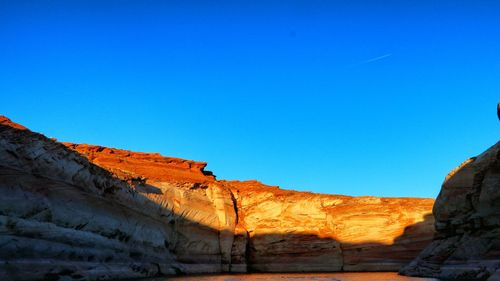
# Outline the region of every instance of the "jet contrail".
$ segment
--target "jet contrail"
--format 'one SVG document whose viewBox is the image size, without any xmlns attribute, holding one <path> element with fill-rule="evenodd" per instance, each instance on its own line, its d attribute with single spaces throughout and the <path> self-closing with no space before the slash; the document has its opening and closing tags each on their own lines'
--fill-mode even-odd
<svg viewBox="0 0 500 281">
<path fill-rule="evenodd" d="M 357 66 L 365 64 L 374 62 L 388 57 L 392 55 L 392 53 L 387 53 L 389 54 L 386 54 L 376 57 L 363 61 L 354 65 L 355 66 Z"/>
</svg>

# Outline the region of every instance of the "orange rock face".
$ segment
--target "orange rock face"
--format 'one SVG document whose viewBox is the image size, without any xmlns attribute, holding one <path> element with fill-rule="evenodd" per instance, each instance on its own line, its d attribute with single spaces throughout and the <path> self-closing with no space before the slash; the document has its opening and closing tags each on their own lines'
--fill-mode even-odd
<svg viewBox="0 0 500 281">
<path fill-rule="evenodd" d="M 149 196 L 153 200 L 161 202 L 176 198 L 182 198 L 180 205 L 187 207 L 176 212 L 193 214 L 189 219 L 229 234 L 219 238 L 229 248 L 220 252 L 224 258 L 225 270 L 277 272 L 290 271 L 337 271 L 396 270 L 416 256 L 431 240 L 434 232 L 431 211 L 434 199 L 359 197 L 328 195 L 283 190 L 278 187 L 265 185 L 256 181 L 216 181 L 213 176 L 203 171 L 206 163 L 202 163 L 161 156 L 157 154 L 140 153 L 97 146 L 66 144 L 69 148 L 74 149 L 96 164 L 112 172 L 124 180 L 142 179 L 143 185 L 157 187 L 162 195 Z M 204 195 L 214 191 L 220 197 L 218 205 L 213 196 Z M 200 195 L 196 191 L 195 185 L 204 186 L 205 192 Z M 193 253 L 188 249 L 182 249 L 186 256 L 202 254 L 198 252 Z M 218 213 L 218 219 L 200 214 Z M 189 228 L 183 237 L 190 237 L 194 231 Z M 186 185 L 191 186 L 187 190 L 182 187 Z M 207 211 L 207 205 L 214 209 Z M 178 192 L 185 192 L 180 197 Z M 137 185 L 139 190 L 144 187 Z"/>
<path fill-rule="evenodd" d="M 433 219 L 430 213 L 434 201 L 430 199 L 359 197 L 317 194 L 284 190 L 254 182 L 225 182 L 236 198 L 238 213 L 238 224 L 248 232 L 249 245 L 247 254 L 250 270 L 269 272 L 290 271 L 373 271 L 396 270 L 414 257 L 433 237 Z"/>
<path fill-rule="evenodd" d="M 161 156 L 154 153 L 140 153 L 97 146 L 59 143 L 2 118 L 0 122 L 0 186 L 4 195 L 0 200 L 0 280 L 30 280 L 56 277 L 70 279 L 82 276 L 89 280 L 146 277 L 165 274 L 263 271 L 267 272 L 318 271 L 395 271 L 415 257 L 433 237 L 432 199 L 360 197 L 318 194 L 285 190 L 253 181 L 244 182 L 216 180 L 212 173 L 204 171 L 206 163 Z"/>
<path fill-rule="evenodd" d="M 21 125 L 11 121 L 10 119 L 4 116 L 0 115 L 0 125 L 2 125 L 6 126 L 20 130 L 27 130 L 27 128 Z"/>
<path fill-rule="evenodd" d="M 129 180 L 139 180 L 142 178 L 154 182 L 164 182 L 168 181 L 175 182 L 183 182 L 206 183 L 215 181 L 215 176 L 209 171 L 204 170 L 208 163 L 161 156 L 159 153 L 143 153 L 92 145 L 80 144 L 62 143 L 66 146 L 78 152 L 97 165 L 103 167 L 112 172 L 121 178 Z"/>
</svg>

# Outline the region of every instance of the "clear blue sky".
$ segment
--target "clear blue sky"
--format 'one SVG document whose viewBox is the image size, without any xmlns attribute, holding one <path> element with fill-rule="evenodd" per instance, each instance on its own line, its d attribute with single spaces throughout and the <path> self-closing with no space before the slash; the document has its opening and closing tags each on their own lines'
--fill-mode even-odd
<svg viewBox="0 0 500 281">
<path fill-rule="evenodd" d="M 498 140 L 500 125 L 496 117 L 496 104 L 500 99 L 500 1 L 98 1 L 4 1 L 0 3 L 0 112 L 34 130 L 63 141 L 95 144 L 205 161 L 220 179 L 255 179 L 285 188 L 337 194 L 435 197 L 446 174 L 462 161 L 483 151 Z"/>
</svg>

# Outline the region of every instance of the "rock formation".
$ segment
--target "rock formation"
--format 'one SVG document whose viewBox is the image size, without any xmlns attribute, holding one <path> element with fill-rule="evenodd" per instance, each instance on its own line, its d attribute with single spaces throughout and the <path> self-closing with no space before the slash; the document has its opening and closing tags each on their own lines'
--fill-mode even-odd
<svg viewBox="0 0 500 281">
<path fill-rule="evenodd" d="M 409 265 L 403 268 L 401 272 L 407 275 L 436 277 L 440 278 L 458 280 L 484 280 L 489 277 L 493 280 L 500 280 L 500 141 L 480 155 L 467 160 L 448 174 L 443 184 L 442 188 L 433 208 L 433 213 L 436 219 L 435 226 L 437 232 L 436 239 Z"/>
<path fill-rule="evenodd" d="M 433 237 L 433 221 L 429 211 L 434 201 L 430 199 L 359 197 L 317 194 L 284 190 L 274 187 L 266 186 L 256 182 L 223 182 L 229 187 L 235 197 L 238 213 L 238 226 L 248 232 L 249 247 L 247 251 L 247 263 L 250 270 L 268 272 L 299 271 L 396 271 L 419 252 Z"/>
<path fill-rule="evenodd" d="M 177 267 L 180 272 L 193 273 L 212 273 L 224 271 L 228 272 L 231 261 L 231 250 L 235 228 L 236 214 L 230 190 L 217 183 L 211 172 L 204 171 L 205 163 L 160 156 L 155 153 L 139 153 L 123 150 L 87 145 L 80 145 L 65 143 L 65 145 L 91 161 L 95 164 L 111 172 L 117 177 L 130 185 L 137 192 L 170 214 L 170 218 L 163 220 L 170 233 L 168 241 L 170 251 L 176 255 Z"/>
<path fill-rule="evenodd" d="M 67 279 L 79 279 L 84 278 L 89 280 L 153 276 L 159 273 L 176 274 L 175 259 L 169 248 L 169 240 L 172 235 L 172 229 L 165 222 L 174 218 L 172 213 L 152 202 L 106 170 L 91 163 L 86 159 L 63 145 L 14 123 L 4 117 L 0 117 L 0 186 L 2 193 L 0 200 L 0 280 L 58 280 L 63 277 Z"/>
<path fill-rule="evenodd" d="M 0 116 L 0 188 L 4 194 L 0 199 L 0 280 L 75 279 L 83 278 L 88 280 L 144 277 L 165 274 L 264 271 L 370 271 L 397 270 L 412 259 L 432 240 L 434 219 L 430 215 L 433 199 L 358 197 L 318 194 L 285 190 L 255 182 L 221 181 L 205 170 L 206 163 L 167 157 L 152 153 L 140 153 L 97 146 L 59 143 L 29 130 Z"/>
</svg>

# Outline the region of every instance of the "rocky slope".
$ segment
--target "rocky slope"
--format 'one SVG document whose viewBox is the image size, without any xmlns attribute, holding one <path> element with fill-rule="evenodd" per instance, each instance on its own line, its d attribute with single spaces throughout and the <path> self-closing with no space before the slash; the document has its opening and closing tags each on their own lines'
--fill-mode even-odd
<svg viewBox="0 0 500 281">
<path fill-rule="evenodd" d="M 0 116 L 0 188 L 4 194 L 0 199 L 0 280 L 71 279 L 87 280 L 144 277 L 162 274 L 263 271 L 351 271 L 396 270 L 409 261 L 433 239 L 433 219 L 430 215 L 433 199 L 357 197 L 317 194 L 284 190 L 256 182 L 218 181 L 210 172 L 204 171 L 205 163 L 166 157 L 152 153 L 139 153 L 90 145 L 62 144 L 31 131 Z"/>
<path fill-rule="evenodd" d="M 401 270 L 404 274 L 416 276 L 427 276 L 458 280 L 486 280 L 500 280 L 500 142 L 478 156 L 467 160 L 454 170 L 447 176 L 434 206 L 433 211 L 436 221 L 435 225 L 437 233 L 436 238 L 412 263 Z"/>
<path fill-rule="evenodd" d="M 169 243 L 172 231 L 165 221 L 173 217 L 172 213 L 152 202 L 106 170 L 94 165 L 86 159 L 63 145 L 14 123 L 4 117 L 0 117 L 0 189 L 3 193 L 0 197 L 0 280 L 57 280 L 61 277 L 73 279 L 103 279 L 153 276 L 159 273 L 176 273 L 175 260 L 169 248 Z"/>
<path fill-rule="evenodd" d="M 160 156 L 155 153 L 138 153 L 124 150 L 105 148 L 100 146 L 80 145 L 65 143 L 65 145 L 91 161 L 95 164 L 111 172 L 120 179 L 128 183 L 139 193 L 160 208 L 174 215 L 164 220 L 165 226 L 170 230 L 169 249 L 174 253 L 179 264 L 179 271 L 189 273 L 202 273 L 228 271 L 231 263 L 231 252 L 236 220 L 236 212 L 230 190 L 218 183 L 212 173 L 204 171 L 205 163 Z"/>
</svg>

